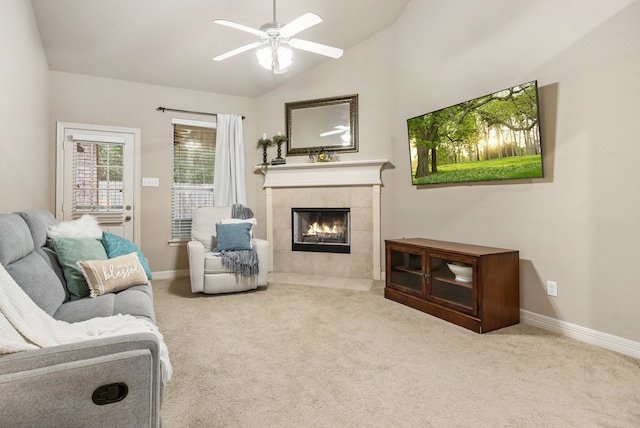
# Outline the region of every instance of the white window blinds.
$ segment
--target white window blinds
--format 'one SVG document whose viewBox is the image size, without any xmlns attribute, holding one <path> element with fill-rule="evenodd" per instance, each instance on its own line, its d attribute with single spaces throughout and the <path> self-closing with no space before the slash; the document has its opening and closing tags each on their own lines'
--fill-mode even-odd
<svg viewBox="0 0 640 428">
<path fill-rule="evenodd" d="M 191 235 L 191 224 L 193 209 L 202 206 L 213 206 L 216 128 L 214 123 L 209 122 L 173 120 L 173 156 L 172 160 L 173 168 L 172 193 L 172 221 L 171 240 L 189 240 Z"/>
</svg>

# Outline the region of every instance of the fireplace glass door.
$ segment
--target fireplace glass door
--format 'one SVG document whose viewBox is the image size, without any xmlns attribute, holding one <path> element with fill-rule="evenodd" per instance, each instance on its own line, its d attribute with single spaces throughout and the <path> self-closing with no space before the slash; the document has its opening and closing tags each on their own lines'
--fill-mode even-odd
<svg viewBox="0 0 640 428">
<path fill-rule="evenodd" d="M 292 251 L 328 252 L 333 253 L 350 253 L 350 208 L 292 208 Z"/>
</svg>

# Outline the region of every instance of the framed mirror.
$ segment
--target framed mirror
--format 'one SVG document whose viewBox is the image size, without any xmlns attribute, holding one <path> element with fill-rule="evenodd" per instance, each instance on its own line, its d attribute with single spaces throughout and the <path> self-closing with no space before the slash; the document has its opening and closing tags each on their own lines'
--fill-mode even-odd
<svg viewBox="0 0 640 428">
<path fill-rule="evenodd" d="M 307 155 L 315 151 L 326 150 L 336 152 L 358 152 L 358 94 L 345 96 L 285 103 L 285 111 L 287 135 L 287 155 Z"/>
</svg>

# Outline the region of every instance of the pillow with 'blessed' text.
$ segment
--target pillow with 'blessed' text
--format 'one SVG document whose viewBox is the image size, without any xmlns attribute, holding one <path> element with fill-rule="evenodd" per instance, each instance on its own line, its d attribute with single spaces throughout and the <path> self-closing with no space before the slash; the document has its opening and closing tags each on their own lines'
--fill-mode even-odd
<svg viewBox="0 0 640 428">
<path fill-rule="evenodd" d="M 149 281 L 142 265 L 139 260 L 135 251 L 131 253 L 105 260 L 97 260 L 77 261 L 78 266 L 82 271 L 89 287 L 91 297 L 96 297 L 108 293 L 120 291 L 135 285 L 145 284 Z"/>
</svg>

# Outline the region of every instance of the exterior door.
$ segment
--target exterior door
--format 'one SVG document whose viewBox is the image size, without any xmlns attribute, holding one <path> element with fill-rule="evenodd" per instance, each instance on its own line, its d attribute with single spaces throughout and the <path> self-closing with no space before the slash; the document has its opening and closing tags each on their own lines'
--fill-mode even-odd
<svg viewBox="0 0 640 428">
<path fill-rule="evenodd" d="M 139 244 L 139 224 L 136 211 L 139 195 L 138 179 L 139 161 L 139 129 L 65 123 L 57 123 L 57 172 L 56 195 L 56 216 L 59 221 L 77 219 L 88 213 L 96 217 L 102 229 L 128 239 Z"/>
</svg>

